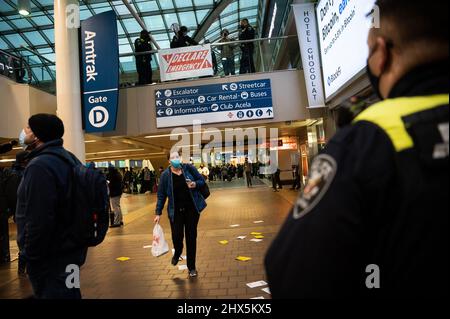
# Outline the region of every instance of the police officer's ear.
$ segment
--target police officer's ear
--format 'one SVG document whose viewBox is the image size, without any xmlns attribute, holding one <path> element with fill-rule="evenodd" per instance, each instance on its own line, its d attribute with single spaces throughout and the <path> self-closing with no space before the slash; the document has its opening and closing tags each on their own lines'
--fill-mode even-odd
<svg viewBox="0 0 450 319">
<path fill-rule="evenodd" d="M 391 43 L 383 37 L 379 36 L 373 36 L 374 38 L 373 44 L 369 47 L 370 53 L 369 51 L 369 56 L 368 63 L 372 72 L 375 76 L 380 77 L 390 67 L 391 57 Z"/>
</svg>

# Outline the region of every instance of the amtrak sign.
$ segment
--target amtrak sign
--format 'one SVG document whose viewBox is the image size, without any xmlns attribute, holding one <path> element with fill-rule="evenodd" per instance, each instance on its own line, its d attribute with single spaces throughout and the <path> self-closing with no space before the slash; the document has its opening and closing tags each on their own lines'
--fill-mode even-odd
<svg viewBox="0 0 450 319">
<path fill-rule="evenodd" d="M 115 130 L 117 114 L 118 104 L 119 70 L 118 41 L 116 15 L 112 10 L 92 17 L 81 22 L 81 38 L 82 92 L 84 128 L 87 133 L 111 131 Z"/>
</svg>

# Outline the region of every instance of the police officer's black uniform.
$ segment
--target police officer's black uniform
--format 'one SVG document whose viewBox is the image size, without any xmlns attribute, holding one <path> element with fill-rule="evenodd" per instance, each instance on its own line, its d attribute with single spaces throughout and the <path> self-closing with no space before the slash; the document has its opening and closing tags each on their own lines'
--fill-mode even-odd
<svg viewBox="0 0 450 319">
<path fill-rule="evenodd" d="M 139 77 L 138 84 L 142 85 L 144 84 L 148 84 L 152 83 L 152 76 L 151 61 L 152 59 L 151 54 L 147 54 L 143 55 L 136 55 L 136 67 Z M 135 40 L 135 52 L 147 52 L 153 50 L 150 43 L 150 39 L 139 38 Z"/>
<path fill-rule="evenodd" d="M 267 253 L 265 262 L 270 289 L 274 298 L 335 297 L 339 298 L 350 296 L 405 297 L 418 296 L 431 297 L 449 293 L 449 270 L 448 211 L 449 205 L 448 152 L 449 92 L 448 61 L 419 67 L 405 75 L 393 88 L 388 99 L 370 107 L 357 116 L 351 125 L 339 131 L 331 140 L 323 152 L 312 162 L 309 180 L 286 222 Z"/>
<path fill-rule="evenodd" d="M 240 74 L 248 73 L 252 73 L 256 72 L 253 55 L 254 53 L 254 44 L 251 42 L 247 42 L 240 45 L 242 53 L 240 61 Z M 248 25 L 243 28 L 239 35 L 239 40 L 251 40 L 255 38 L 255 31 L 253 27 Z"/>
</svg>

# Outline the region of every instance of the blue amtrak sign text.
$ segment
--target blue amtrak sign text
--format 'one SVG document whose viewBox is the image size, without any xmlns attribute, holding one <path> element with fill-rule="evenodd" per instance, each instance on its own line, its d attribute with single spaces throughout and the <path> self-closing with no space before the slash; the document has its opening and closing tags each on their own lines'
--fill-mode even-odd
<svg viewBox="0 0 450 319">
<path fill-rule="evenodd" d="M 81 56 L 82 94 L 84 127 L 86 132 L 102 132 L 115 130 L 117 114 L 118 104 L 119 70 L 118 41 L 116 14 L 112 11 L 108 11 L 94 16 L 81 22 Z"/>
<path fill-rule="evenodd" d="M 215 123 L 235 121 L 255 120 L 273 118 L 273 109 L 271 85 L 270 79 L 262 79 L 264 80 L 243 81 L 188 87 L 166 89 L 162 89 L 155 91 L 157 128 L 180 126 L 191 126 L 195 120 L 204 123 Z"/>
</svg>

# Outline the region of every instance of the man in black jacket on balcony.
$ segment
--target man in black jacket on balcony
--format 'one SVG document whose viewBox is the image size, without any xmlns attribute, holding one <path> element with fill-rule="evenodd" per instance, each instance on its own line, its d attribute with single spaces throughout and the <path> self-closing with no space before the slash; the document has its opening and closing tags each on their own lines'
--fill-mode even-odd
<svg viewBox="0 0 450 319">
<path fill-rule="evenodd" d="M 254 42 L 245 42 L 240 45 L 242 53 L 240 63 L 240 74 L 249 73 L 254 73 L 256 72 L 253 55 L 254 53 Z M 253 27 L 249 24 L 248 19 L 245 18 L 241 20 L 240 26 L 241 30 L 239 34 L 239 40 L 251 40 L 255 39 L 255 31 Z"/>
</svg>

